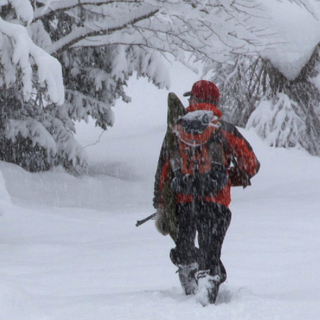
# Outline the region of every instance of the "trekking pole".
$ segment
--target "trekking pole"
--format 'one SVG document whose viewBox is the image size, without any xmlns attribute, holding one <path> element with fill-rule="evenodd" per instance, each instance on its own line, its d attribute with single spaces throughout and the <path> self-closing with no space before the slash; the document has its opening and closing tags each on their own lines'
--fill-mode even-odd
<svg viewBox="0 0 320 320">
<path fill-rule="evenodd" d="M 137 227 L 152 219 L 154 219 L 156 217 L 156 213 L 155 213 L 151 215 L 142 220 L 138 220 L 136 224 L 136 228 Z"/>
</svg>

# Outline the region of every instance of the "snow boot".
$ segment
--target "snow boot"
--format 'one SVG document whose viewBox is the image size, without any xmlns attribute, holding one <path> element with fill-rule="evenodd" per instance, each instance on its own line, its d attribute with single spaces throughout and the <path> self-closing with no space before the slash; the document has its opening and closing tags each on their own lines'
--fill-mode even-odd
<svg viewBox="0 0 320 320">
<path fill-rule="evenodd" d="M 187 265 L 178 265 L 179 269 L 178 269 L 177 273 L 179 273 L 179 279 L 184 290 L 186 295 L 196 294 L 198 285 L 197 281 L 198 263 L 195 263 L 197 262 Z"/>
<path fill-rule="evenodd" d="M 197 298 L 200 303 L 204 306 L 208 305 L 209 304 L 215 304 L 221 282 L 221 279 L 219 275 L 217 275 L 213 276 L 209 274 L 209 270 L 205 270 L 203 271 L 199 271 L 197 275 L 198 285 L 198 289 Z"/>
</svg>

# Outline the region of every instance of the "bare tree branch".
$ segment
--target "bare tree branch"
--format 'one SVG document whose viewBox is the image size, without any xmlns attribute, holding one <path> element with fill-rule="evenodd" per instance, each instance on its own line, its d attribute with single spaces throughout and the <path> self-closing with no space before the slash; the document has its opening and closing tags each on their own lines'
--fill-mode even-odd
<svg viewBox="0 0 320 320">
<path fill-rule="evenodd" d="M 148 13 L 133 19 L 127 22 L 116 27 L 104 29 L 100 29 L 93 31 L 86 27 L 81 27 L 76 29 L 72 32 L 63 38 L 53 44 L 48 50 L 51 54 L 55 56 L 71 47 L 82 40 L 93 37 L 98 36 L 102 36 L 111 34 L 117 31 L 122 30 L 126 28 L 131 25 L 133 25 L 138 22 L 149 18 L 157 14 L 160 11 L 157 9 Z"/>
<path fill-rule="evenodd" d="M 48 8 L 45 7 L 44 9 L 41 7 L 36 9 L 34 13 L 34 21 L 44 18 L 45 16 L 54 12 L 64 11 L 79 7 L 82 7 L 88 5 L 101 6 L 115 3 L 119 3 L 124 4 L 122 3 L 134 4 L 143 3 L 143 1 L 141 0 L 128 0 L 124 1 L 120 0 L 67 0 L 69 1 L 52 2 Z"/>
</svg>

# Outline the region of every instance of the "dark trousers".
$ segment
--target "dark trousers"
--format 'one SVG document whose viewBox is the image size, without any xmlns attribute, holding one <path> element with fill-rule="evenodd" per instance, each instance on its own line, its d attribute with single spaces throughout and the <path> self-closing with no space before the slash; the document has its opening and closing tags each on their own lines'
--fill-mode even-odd
<svg viewBox="0 0 320 320">
<path fill-rule="evenodd" d="M 207 202 L 199 202 L 197 203 L 186 203 L 177 205 L 178 231 L 178 236 L 176 242 L 176 248 L 172 249 L 170 253 L 170 258 L 175 265 L 188 265 L 195 262 L 199 263 L 199 270 L 210 270 L 211 276 L 219 275 L 221 279 L 221 283 L 226 280 L 226 271 L 221 261 L 221 252 L 222 246 L 226 233 L 231 221 L 231 211 L 226 207 L 215 203 Z M 196 234 L 198 233 L 198 247 L 195 246 Z"/>
</svg>

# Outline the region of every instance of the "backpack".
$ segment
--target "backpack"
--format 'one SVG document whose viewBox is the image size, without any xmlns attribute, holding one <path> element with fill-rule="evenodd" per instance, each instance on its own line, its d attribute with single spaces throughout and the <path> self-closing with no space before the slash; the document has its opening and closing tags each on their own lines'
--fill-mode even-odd
<svg viewBox="0 0 320 320">
<path fill-rule="evenodd" d="M 225 146 L 226 142 L 224 137 L 220 129 L 220 123 L 218 119 L 212 111 L 198 110 L 187 114 L 178 119 L 173 130 L 176 136 L 175 146 L 170 157 L 170 163 L 173 173 L 172 188 L 174 192 L 179 193 L 197 196 L 213 196 L 220 192 L 227 184 L 229 179 L 225 165 L 227 162 Z"/>
</svg>

